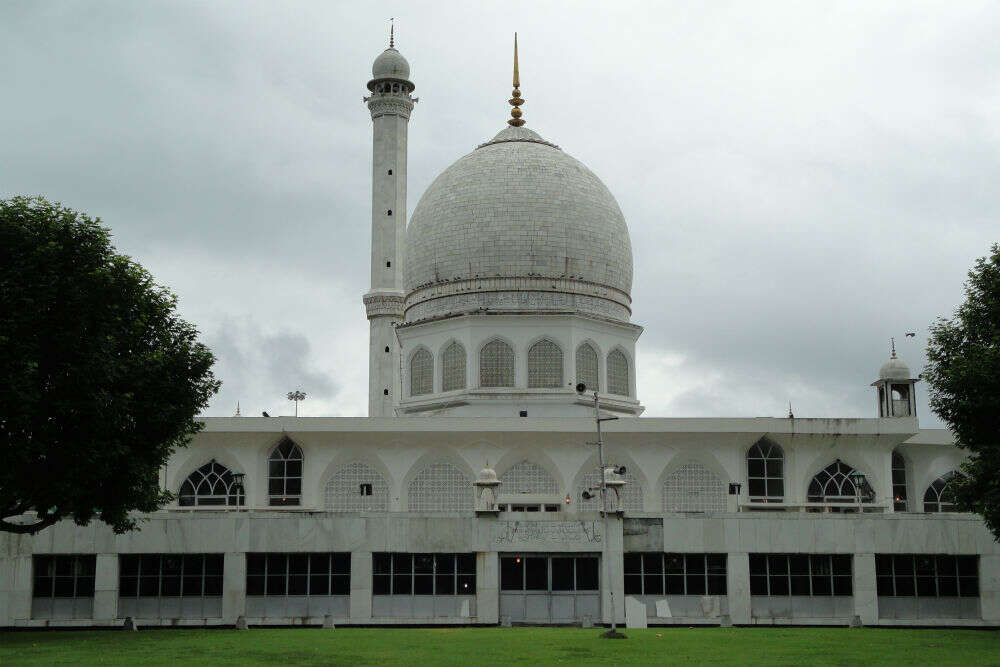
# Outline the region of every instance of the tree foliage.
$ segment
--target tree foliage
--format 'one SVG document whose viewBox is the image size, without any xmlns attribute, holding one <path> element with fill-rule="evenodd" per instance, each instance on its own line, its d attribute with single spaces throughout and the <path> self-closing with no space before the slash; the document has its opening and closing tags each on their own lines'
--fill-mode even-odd
<svg viewBox="0 0 1000 667">
<path fill-rule="evenodd" d="M 197 339 L 196 328 L 176 316 L 176 297 L 156 283 L 140 265 L 115 251 L 108 231 L 99 221 L 39 197 L 0 200 L 0 385 L 0 531 L 32 534 L 66 517 L 82 525 L 99 518 L 120 533 L 135 527 L 134 511 L 153 512 L 172 496 L 160 488 L 158 473 L 176 446 L 184 446 L 203 425 L 194 418 L 221 386 L 210 371 L 215 358 Z M 32 511 L 38 516 L 31 522 L 12 518 Z"/>
<path fill-rule="evenodd" d="M 927 351 L 928 363 L 922 377 L 929 383 L 931 408 L 955 433 L 958 446 L 970 451 L 970 457 L 950 485 L 960 508 L 981 514 L 996 537 L 1000 541 L 1000 244 L 994 244 L 989 256 L 978 259 L 965 282 L 965 301 L 956 311 L 952 319 L 940 319 L 932 326 Z"/>
</svg>

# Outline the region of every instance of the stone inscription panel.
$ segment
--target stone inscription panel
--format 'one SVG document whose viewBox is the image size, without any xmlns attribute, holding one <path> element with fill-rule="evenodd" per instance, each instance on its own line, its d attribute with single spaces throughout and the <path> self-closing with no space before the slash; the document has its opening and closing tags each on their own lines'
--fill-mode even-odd
<svg viewBox="0 0 1000 667">
<path fill-rule="evenodd" d="M 543 547 L 558 545 L 589 545 L 600 544 L 602 540 L 600 523 L 595 521 L 552 522 L 543 521 L 507 521 L 498 523 L 498 533 L 494 543 L 498 545 L 529 545 Z"/>
</svg>

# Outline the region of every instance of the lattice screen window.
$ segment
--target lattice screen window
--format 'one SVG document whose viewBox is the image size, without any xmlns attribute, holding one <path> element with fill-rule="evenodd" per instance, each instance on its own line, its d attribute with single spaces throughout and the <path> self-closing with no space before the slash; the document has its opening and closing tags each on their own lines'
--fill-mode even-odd
<svg viewBox="0 0 1000 667">
<path fill-rule="evenodd" d="M 544 338 L 532 345 L 527 354 L 528 372 L 528 388 L 560 388 L 563 383 L 563 356 L 561 348 L 555 343 Z"/>
<path fill-rule="evenodd" d="M 382 474 L 370 465 L 360 462 L 353 462 L 340 467 L 326 484 L 324 494 L 325 499 L 324 506 L 326 510 L 338 512 L 376 511 L 387 511 L 389 491 L 388 483 Z"/>
<path fill-rule="evenodd" d="M 408 510 L 416 512 L 427 511 L 465 511 L 473 509 L 474 503 L 473 487 L 470 480 L 454 465 L 442 462 L 429 465 L 414 477 L 409 486 L 408 503 Z"/>
<path fill-rule="evenodd" d="M 442 391 L 448 391 L 466 388 L 466 352 L 464 347 L 458 342 L 453 342 L 446 349 L 442 355 L 442 378 L 443 384 Z"/>
<path fill-rule="evenodd" d="M 614 350 L 607 356 L 607 373 L 608 393 L 629 396 L 629 366 L 628 361 L 624 353 L 620 350 Z"/>
<path fill-rule="evenodd" d="M 599 490 L 600 486 L 600 473 L 595 469 L 586 474 L 581 485 L 576 490 L 575 498 L 578 503 L 578 510 L 582 511 L 587 510 L 600 511 L 601 503 Z M 643 489 L 637 478 L 629 470 L 624 476 L 626 484 L 621 491 L 621 506 L 627 511 L 643 511 Z M 588 488 L 593 488 L 594 497 L 589 500 L 582 500 L 581 493 Z M 614 506 L 614 491 L 609 489 L 609 508 Z"/>
<path fill-rule="evenodd" d="M 433 393 L 433 358 L 429 351 L 425 349 L 420 349 L 411 357 L 410 364 L 410 394 L 414 396 Z"/>
<path fill-rule="evenodd" d="M 726 512 L 727 490 L 718 476 L 703 465 L 691 463 L 682 466 L 666 477 L 662 492 L 662 510 L 670 512 L 698 511 L 709 512 Z"/>
<path fill-rule="evenodd" d="M 587 387 L 589 391 L 599 391 L 599 368 L 598 355 L 594 347 L 588 343 L 584 343 L 577 348 L 576 355 L 576 383 L 584 383 Z"/>
<path fill-rule="evenodd" d="M 499 492 L 504 495 L 529 494 L 559 494 L 558 485 L 555 480 L 545 469 L 538 465 L 527 461 L 522 461 L 511 468 L 500 477 L 502 484 Z"/>
<path fill-rule="evenodd" d="M 493 340 L 486 344 L 480 351 L 480 387 L 514 387 L 514 353 L 512 347 L 500 340 Z"/>
</svg>

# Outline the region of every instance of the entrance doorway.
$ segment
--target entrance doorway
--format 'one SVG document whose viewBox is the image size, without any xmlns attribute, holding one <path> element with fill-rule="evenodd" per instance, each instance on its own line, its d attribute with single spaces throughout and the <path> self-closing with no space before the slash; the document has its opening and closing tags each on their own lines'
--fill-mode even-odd
<svg viewBox="0 0 1000 667">
<path fill-rule="evenodd" d="M 595 622 L 600 622 L 599 556 L 592 554 L 501 554 L 500 559 L 500 617 L 509 617 L 512 623 L 560 624 L 581 622 L 588 617 Z"/>
</svg>

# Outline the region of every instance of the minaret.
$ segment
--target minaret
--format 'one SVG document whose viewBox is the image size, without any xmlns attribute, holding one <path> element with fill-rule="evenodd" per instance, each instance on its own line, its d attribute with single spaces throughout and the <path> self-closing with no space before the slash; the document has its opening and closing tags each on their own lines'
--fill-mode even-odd
<svg viewBox="0 0 1000 667">
<path fill-rule="evenodd" d="M 893 417 L 916 417 L 915 386 L 920 378 L 912 378 L 910 370 L 906 364 L 897 357 L 893 337 L 891 342 L 891 358 L 880 368 L 879 377 L 871 386 L 877 387 L 878 399 L 878 417 L 882 418 Z"/>
<path fill-rule="evenodd" d="M 407 132 L 410 113 L 417 99 L 410 96 L 415 87 L 409 80 L 409 64 L 394 46 L 394 27 L 390 33 L 389 47 L 373 63 L 373 79 L 366 85 L 372 96 L 364 98 L 373 120 L 371 287 L 363 298 L 370 327 L 369 372 L 369 417 L 394 416 L 393 404 L 398 401 L 400 362 L 395 326 L 402 321 L 405 292 L 403 282 L 403 263 L 405 251 L 406 209 Z"/>
</svg>

